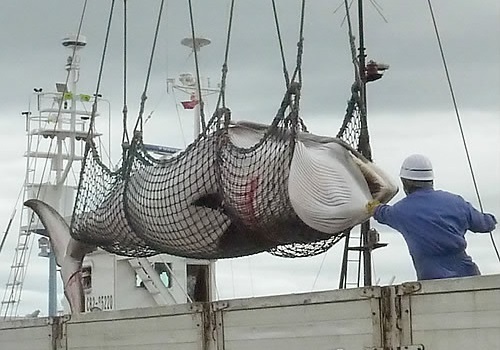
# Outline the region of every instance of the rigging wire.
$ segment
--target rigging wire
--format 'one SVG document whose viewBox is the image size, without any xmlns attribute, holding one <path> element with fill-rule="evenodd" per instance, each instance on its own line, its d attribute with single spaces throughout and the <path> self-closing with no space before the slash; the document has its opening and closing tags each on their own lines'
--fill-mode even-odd
<svg viewBox="0 0 500 350">
<path fill-rule="evenodd" d="M 323 266 L 326 259 L 327 253 L 328 255 L 329 250 L 327 250 L 323 255 L 323 257 L 320 264 L 319 268 L 314 280 L 313 284 L 311 288 L 311 292 L 313 292 L 317 282 Z"/>
<path fill-rule="evenodd" d="M 354 2 L 354 0 L 351 0 L 349 4 L 348 5 L 344 5 L 346 6 L 346 10 L 349 11 L 350 11 L 351 8 Z M 348 15 L 346 12 L 346 15 L 344 15 L 343 19 L 340 25 L 342 27 L 346 20 L 347 20 Z M 337 12 L 340 7 L 338 8 L 334 11 L 334 15 Z M 344 4 L 339 5 L 341 6 Z"/>
<path fill-rule="evenodd" d="M 10 291 L 9 300 L 12 300 L 14 296 L 20 296 L 22 292 L 23 283 L 20 284 L 19 291 L 15 287 L 19 279 L 24 280 L 24 277 L 28 271 L 22 271 L 17 267 L 13 278 L 14 279 Z M 46 172 L 50 157 L 49 157 L 53 144 L 54 139 L 51 139 L 47 153 L 46 161 L 45 161 L 36 196 L 37 199 L 39 197 L 42 186 L 43 179 Z M 56 130 L 61 114 L 64 96 L 67 91 L 67 86 L 70 74 L 70 70 L 68 70 L 65 81 L 65 88 L 61 95 L 61 100 L 60 102 L 53 132 Z M 78 27 L 76 38 L 80 37 L 82 27 L 87 7 L 88 0 L 85 0 L 83 6 Z M 28 262 L 31 254 L 31 250 L 34 240 L 32 239 L 29 251 L 27 250 L 22 250 L 20 259 L 25 259 L 24 255 L 28 254 Z M 17 302 L 14 310 L 12 310 L 9 303 L 5 310 L 4 318 L 6 317 L 10 308 L 11 316 L 13 311 L 17 313 L 19 302 Z M 76 51 L 76 44 L 73 48 L 71 58 L 71 63 L 72 65 Z M 33 220 L 29 219 L 29 223 L 27 229 L 30 233 Z M 4 301 L 8 292 L 6 288 L 4 296 Z M 33 218 L 34 214 L 32 212 L 31 217 Z M 12 275 L 9 275 L 9 281 L 10 279 Z M 36 159 L 35 161 L 35 167 L 36 165 Z M 37 146 L 38 148 L 39 142 Z"/>
<path fill-rule="evenodd" d="M 384 16 L 382 12 L 383 10 L 382 6 L 379 4 L 378 4 L 376 0 L 370 0 L 370 2 L 380 16 L 386 24 L 388 21 L 385 16 Z"/>
<path fill-rule="evenodd" d="M 8 222 L 7 226 L 4 232 L 4 234 L 0 243 L 0 255 L 2 250 L 9 232 L 10 230 L 11 225 L 15 217 L 17 204 L 18 201 L 23 188 L 22 187 L 18 197 L 18 200 L 16 200 L 16 204 Z"/>
<path fill-rule="evenodd" d="M 22 194 L 24 189 L 24 182 L 21 186 L 16 199 L 13 212 L 12 213 L 3 236 L 1 241 L 0 244 L 0 255 L 2 250 L 9 232 L 12 223 L 15 217 L 17 207 Z"/>
<path fill-rule="evenodd" d="M 234 5 L 235 1 L 231 0 L 229 14 L 228 26 L 227 31 L 225 50 L 224 56 L 224 60 L 222 68 L 222 73 L 218 100 L 216 106 L 216 110 L 220 109 L 219 108 L 221 103 L 223 108 L 226 108 L 225 94 L 227 74 L 228 72 L 228 68 L 227 64 L 228 60 L 230 44 L 231 35 L 232 31 L 232 25 L 234 14 Z"/>
<path fill-rule="evenodd" d="M 179 124 L 180 129 L 183 143 L 184 145 L 184 149 L 187 145 L 186 144 L 186 139 L 182 123 L 182 120 L 180 116 L 179 108 L 177 98 L 175 93 L 175 89 L 172 88 L 172 92 L 174 100 L 174 103 L 176 111 L 177 117 Z"/>
<path fill-rule="evenodd" d="M 438 44 L 441 57 L 444 68 L 447 81 L 453 105 L 461 136 L 462 141 L 464 148 L 476 196 L 481 210 L 484 214 L 484 210 L 479 190 L 468 147 L 457 103 L 451 79 L 440 36 L 431 0 L 427 0 L 431 16 L 436 37 Z M 493 236 L 492 232 L 489 232 L 490 239 L 497 257 L 500 263 L 500 254 Z"/>
<path fill-rule="evenodd" d="M 370 0 L 371 5 L 374 7 L 376 11 L 385 23 L 389 23 L 386 17 L 384 16 L 383 12 L 383 8 L 378 2 L 374 0 Z M 338 7 L 332 12 L 335 14 L 341 9 L 344 4 L 343 0 L 342 0 Z M 347 15 L 344 15 L 340 26 L 342 27 L 347 18 Z M 351 6 L 352 7 L 354 0 L 351 0 L 351 1 L 348 7 L 350 11 Z"/>
<path fill-rule="evenodd" d="M 297 50 L 296 63 L 296 67 L 291 79 L 292 83 L 295 79 L 297 75 L 300 86 L 302 86 L 302 68 L 303 46 L 304 39 L 303 32 L 304 34 L 305 13 L 305 7 L 306 1 L 302 0 L 301 5 L 301 12 L 299 32 L 299 40 L 297 44 L 298 49 Z M 298 94 L 296 103 L 298 104 Z"/>
<path fill-rule="evenodd" d="M 94 97 L 95 95 L 96 97 L 93 102 L 89 128 L 89 133 L 87 141 L 88 141 L 90 136 L 93 135 L 93 131 L 94 127 L 96 114 L 97 110 L 97 97 L 99 94 L 100 87 L 102 79 L 103 72 L 105 59 L 108 46 L 111 25 L 114 12 L 115 0 L 112 0 L 107 25 L 106 32 L 101 59 L 97 81 Z M 82 165 L 82 169 L 84 168 Z"/>
<path fill-rule="evenodd" d="M 199 106 L 201 127 L 203 133 L 205 132 L 207 127 L 206 125 L 204 109 L 204 104 L 202 98 L 201 84 L 200 77 L 200 73 L 198 57 L 198 49 L 197 45 L 196 38 L 194 23 L 194 18 L 193 14 L 192 1 L 188 0 L 190 18 L 191 34 L 193 42 L 193 51 L 195 64 L 196 76 L 196 82 L 197 94 L 196 98 L 198 99 Z"/>
<path fill-rule="evenodd" d="M 350 5 L 347 0 L 344 0 L 344 5 L 346 12 L 345 18 L 346 18 L 348 26 L 348 30 L 349 44 L 351 52 L 351 56 L 354 67 L 355 82 L 358 87 L 362 84 L 360 70 L 359 62 L 356 51 L 355 42 L 355 37 L 353 33 L 353 29 L 350 14 L 350 8 L 352 1 Z"/>
<path fill-rule="evenodd" d="M 142 131 L 143 127 L 143 117 L 145 106 L 145 102 L 147 98 L 147 93 L 153 62 L 159 32 L 165 0 L 162 0 L 159 8 L 154 37 L 151 51 L 147 73 L 143 92 L 141 97 L 141 101 L 139 113 L 134 130 L 135 131 Z"/>
<path fill-rule="evenodd" d="M 112 20 L 114 12 L 115 0 L 112 0 L 110 8 L 106 30 L 105 38 L 99 67 L 99 71 L 97 79 L 96 87 L 94 95 L 95 97 L 92 106 L 89 127 L 87 135 L 85 151 L 84 152 L 84 156 L 82 161 L 80 175 L 78 184 L 77 193 L 75 197 L 75 209 L 80 195 L 81 184 L 83 183 L 84 172 L 89 154 L 91 151 L 90 142 L 91 144 L 94 133 L 94 129 L 95 121 L 97 110 L 97 102 L 99 94 L 100 84 L 101 84 L 104 66 L 109 39 Z M 82 23 L 83 21 L 83 15 L 82 17 Z M 87 3 L 87 0 L 84 1 Z"/>
<path fill-rule="evenodd" d="M 123 16 L 124 14 L 123 27 L 123 108 L 122 112 L 123 116 L 123 122 L 122 147 L 129 144 L 129 138 L 127 126 L 128 111 L 127 100 L 127 70 L 128 66 L 127 59 L 127 54 L 128 50 L 127 45 L 128 41 L 127 30 L 128 26 L 127 17 L 128 19 L 127 10 L 127 0 L 123 0 L 124 6 L 124 11 Z"/>
<path fill-rule="evenodd" d="M 277 37 L 279 45 L 282 63 L 284 77 L 285 81 L 285 85 L 287 90 L 290 84 L 290 80 L 285 57 L 284 52 L 283 43 L 281 35 L 280 27 L 278 17 L 275 0 L 272 0 L 272 5 L 274 18 L 276 29 Z"/>
</svg>

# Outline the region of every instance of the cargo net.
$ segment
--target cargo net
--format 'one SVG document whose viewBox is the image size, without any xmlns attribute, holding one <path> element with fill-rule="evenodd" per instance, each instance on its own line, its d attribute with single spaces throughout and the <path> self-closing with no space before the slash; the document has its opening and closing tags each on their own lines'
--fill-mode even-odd
<svg viewBox="0 0 500 350">
<path fill-rule="evenodd" d="M 221 109 L 214 115 L 198 138 L 183 151 L 169 158 L 158 159 L 146 152 L 140 131 L 135 134 L 118 170 L 113 172 L 103 164 L 93 142 L 88 143 L 71 225 L 73 238 L 90 244 L 97 245 L 109 252 L 127 256 L 141 257 L 164 253 L 180 256 L 204 259 L 228 258 L 249 255 L 265 251 L 284 257 L 300 257 L 316 255 L 329 249 L 343 237 L 343 233 L 331 235 L 314 230 L 302 222 L 295 213 L 289 201 L 287 189 L 288 174 L 297 132 L 305 129 L 299 118 L 277 116 L 269 127 L 248 123 L 230 124 L 230 111 Z M 346 131 L 340 137 L 347 141 L 356 142 L 358 129 L 353 113 L 348 122 L 344 122 Z"/>
<path fill-rule="evenodd" d="M 348 102 L 345 116 L 336 137 L 358 151 L 360 151 L 361 129 L 361 121 L 360 112 L 358 107 L 359 97 L 359 91 L 354 83 L 352 90 L 352 94 L 350 99 Z M 270 253 L 277 256 L 288 257 L 304 257 L 318 255 L 328 250 L 345 237 L 346 232 L 341 232 L 326 239 L 306 243 L 302 242 L 296 242 L 288 244 L 280 245 L 269 250 Z"/>
</svg>

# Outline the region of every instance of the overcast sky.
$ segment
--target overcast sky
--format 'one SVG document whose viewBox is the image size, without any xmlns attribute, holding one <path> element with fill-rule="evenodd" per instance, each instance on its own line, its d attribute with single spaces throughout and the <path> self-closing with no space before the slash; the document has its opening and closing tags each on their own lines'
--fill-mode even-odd
<svg viewBox="0 0 500 350">
<path fill-rule="evenodd" d="M 396 180 L 401 162 L 410 153 L 422 153 L 429 156 L 435 167 L 436 187 L 458 193 L 477 206 L 477 202 L 426 1 L 378 0 L 387 24 L 369 1 L 365 1 L 366 41 L 368 57 L 391 65 L 383 80 L 368 85 L 369 124 L 374 160 Z M 0 119 L 2 182 L 0 186 L 0 227 L 3 233 L 24 179 L 25 124 L 20 112 L 28 109 L 34 86 L 52 90 L 55 83 L 65 80 L 64 64 L 68 53 L 59 43 L 65 35 L 76 32 L 84 2 L 75 0 L 5 0 L 0 3 Z M 496 0 L 468 1 L 434 0 L 434 7 L 474 168 L 485 209 L 500 218 L 500 40 L 500 3 Z M 239 0 L 236 5 L 229 59 L 227 102 L 235 119 L 270 122 L 279 106 L 285 89 L 270 0 Z M 343 10 L 333 13 L 342 1 L 313 0 L 307 3 L 303 67 L 302 116 L 311 131 L 319 134 L 335 135 L 340 127 L 353 79 L 353 75 Z M 192 70 L 193 62 L 188 49 L 179 44 L 181 39 L 190 35 L 187 1 L 169 1 L 166 6 L 145 114 L 154 113 L 144 128 L 147 142 L 183 148 L 192 136 L 191 112 L 176 111 L 175 104 L 187 96 L 167 94 L 166 79 Z M 307 259 L 281 259 L 265 254 L 217 263 L 220 297 L 249 296 L 337 288 L 341 257 L 340 244 L 326 254 Z M 129 0 L 129 112 L 131 123 L 137 115 L 137 107 L 143 87 L 159 1 Z M 212 44 L 201 51 L 202 76 L 210 77 L 213 85 L 219 80 L 226 38 L 229 0 L 209 1 L 193 0 L 197 34 L 212 39 Z M 101 92 L 112 104 L 112 134 L 113 154 L 118 154 L 121 136 L 122 80 L 122 2 L 118 0 Z M 94 92 L 110 1 L 91 1 L 84 18 L 82 32 L 89 42 L 82 54 L 81 93 Z M 415 276 L 405 244 L 399 234 L 385 227 L 378 226 L 382 240 L 391 244 L 374 254 L 376 280 L 386 284 L 395 276 L 395 282 L 413 280 Z M 20 310 L 21 315 L 40 307 L 46 314 L 47 262 L 33 254 Z M 293 69 L 299 25 L 300 0 L 277 0 L 279 16 L 289 70 Z M 500 273 L 500 264 L 496 259 L 488 236 L 469 234 L 469 251 L 484 273 Z M 15 223 L 5 249 L 0 255 L 0 295 L 8 278 L 18 227 Z M 213 101 L 208 100 L 207 114 L 213 113 Z M 110 134 L 103 122 L 104 134 Z"/>
</svg>

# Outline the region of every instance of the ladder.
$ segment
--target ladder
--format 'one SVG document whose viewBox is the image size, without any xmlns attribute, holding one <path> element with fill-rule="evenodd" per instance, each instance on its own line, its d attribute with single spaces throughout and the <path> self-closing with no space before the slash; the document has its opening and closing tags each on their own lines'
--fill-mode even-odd
<svg viewBox="0 0 500 350">
<path fill-rule="evenodd" d="M 32 231 L 39 223 L 38 218 L 33 214 L 31 210 L 24 206 L 22 206 L 19 232 L 12 263 L 4 294 L 0 306 L 0 314 L 5 319 L 10 318 L 16 315 L 20 301 L 29 258 L 35 236 Z M 23 202 L 32 196 L 28 193 L 31 189 L 30 184 L 35 183 L 35 176 L 36 162 L 37 158 L 32 159 L 27 154 L 27 165 L 24 184 L 23 198 Z M 33 144 L 34 138 L 31 134 L 28 138 L 28 150 Z M 37 148 L 39 143 L 39 137 L 35 137 Z M 31 112 L 24 112 L 28 117 Z"/>
<path fill-rule="evenodd" d="M 345 240 L 342 264 L 339 285 L 339 289 L 352 288 L 360 287 L 362 257 L 361 250 L 356 248 L 362 246 L 362 239 L 360 234 L 353 233 L 352 229 L 345 232 Z M 355 270 L 356 274 L 350 273 L 348 273 Z"/>
<path fill-rule="evenodd" d="M 20 229 L 16 246 L 14 256 L 4 294 L 0 308 L 0 312 L 3 316 L 4 319 L 9 318 L 16 315 L 21 296 L 23 286 L 26 272 L 27 264 L 34 238 L 34 236 L 29 228 L 30 225 Z"/>
<path fill-rule="evenodd" d="M 133 258 L 128 260 L 129 264 L 135 271 L 137 275 L 141 280 L 145 287 L 150 293 L 157 304 L 157 305 L 178 304 L 179 302 L 174 297 L 167 287 L 163 283 L 160 278 L 158 274 L 153 267 L 151 262 L 146 258 Z"/>
<path fill-rule="evenodd" d="M 376 249 L 387 246 L 388 244 L 379 242 L 379 234 L 374 228 L 370 228 L 369 220 L 361 225 L 359 234 L 353 234 L 351 229 L 344 232 L 345 240 L 342 264 L 339 282 L 339 289 L 352 288 L 356 288 L 361 286 L 361 277 L 363 274 L 363 286 L 372 286 L 371 252 Z M 354 271 L 356 272 L 355 277 L 350 277 Z M 363 271 L 361 268 L 363 265 Z"/>
</svg>

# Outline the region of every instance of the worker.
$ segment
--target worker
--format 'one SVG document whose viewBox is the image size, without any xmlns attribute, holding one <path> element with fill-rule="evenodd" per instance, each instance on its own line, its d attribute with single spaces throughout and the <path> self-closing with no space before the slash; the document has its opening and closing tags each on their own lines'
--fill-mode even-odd
<svg viewBox="0 0 500 350">
<path fill-rule="evenodd" d="M 433 185 L 434 177 L 432 165 L 429 159 L 423 155 L 415 154 L 406 158 L 401 166 L 400 175 L 406 197 L 393 205 L 387 205 L 374 201 L 367 204 L 367 209 L 377 222 L 387 225 L 400 232 L 406 241 L 416 272 L 418 280 L 437 279 L 480 275 L 480 270 L 466 252 L 467 243 L 464 236 L 467 231 L 487 233 L 494 230 L 497 222 L 495 217 L 491 214 L 482 214 L 460 196 L 441 190 L 435 190 Z"/>
</svg>

